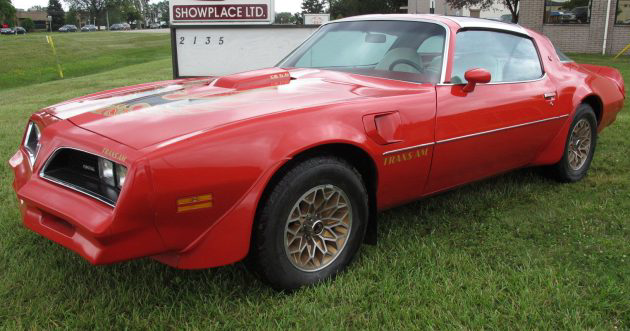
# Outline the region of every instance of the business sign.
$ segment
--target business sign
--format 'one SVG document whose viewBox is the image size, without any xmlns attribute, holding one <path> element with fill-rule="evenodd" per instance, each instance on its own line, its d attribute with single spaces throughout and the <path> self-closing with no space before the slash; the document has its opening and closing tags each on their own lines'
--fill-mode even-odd
<svg viewBox="0 0 630 331">
<path fill-rule="evenodd" d="M 172 25 L 214 25 L 237 24 L 272 24 L 275 17 L 274 4 L 274 0 L 170 0 L 170 16 Z"/>
<path fill-rule="evenodd" d="M 207 26 L 193 27 L 187 26 L 175 28 L 172 36 L 175 40 L 172 45 L 174 53 L 174 77 L 189 77 L 226 75 L 251 70 L 273 67 L 312 34 L 318 28 L 313 26 L 275 25 L 254 25 L 246 28 L 232 25 L 233 26 Z"/>
<path fill-rule="evenodd" d="M 304 14 L 304 24 L 307 25 L 321 25 L 326 23 L 330 21 L 330 14 Z"/>
</svg>

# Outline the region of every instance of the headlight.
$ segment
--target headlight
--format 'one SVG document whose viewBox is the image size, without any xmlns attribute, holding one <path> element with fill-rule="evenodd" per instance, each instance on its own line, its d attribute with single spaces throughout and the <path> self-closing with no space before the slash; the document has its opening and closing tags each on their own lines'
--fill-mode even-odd
<svg viewBox="0 0 630 331">
<path fill-rule="evenodd" d="M 26 134 L 23 145 L 28 155 L 28 160 L 29 158 L 31 168 L 33 167 L 39 151 L 40 147 L 40 138 L 41 136 L 39 127 L 33 122 L 29 122 Z"/>
<path fill-rule="evenodd" d="M 122 188 L 123 184 L 124 184 L 127 172 L 127 168 L 123 166 L 106 159 L 99 158 L 98 165 L 99 163 L 99 176 L 103 182 L 110 186 L 115 187 Z"/>
<path fill-rule="evenodd" d="M 127 168 L 123 166 L 117 164 L 116 167 L 116 169 L 117 185 L 120 190 L 124 184 L 127 172 Z"/>
<path fill-rule="evenodd" d="M 114 163 L 108 160 L 101 158 L 100 157 L 98 161 L 99 165 L 99 175 L 102 181 L 107 184 L 111 186 L 115 186 L 114 169 Z"/>
</svg>

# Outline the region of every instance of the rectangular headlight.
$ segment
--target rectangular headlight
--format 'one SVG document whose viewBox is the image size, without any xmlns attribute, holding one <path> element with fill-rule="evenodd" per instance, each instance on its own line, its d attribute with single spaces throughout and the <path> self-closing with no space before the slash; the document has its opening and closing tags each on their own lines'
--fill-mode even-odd
<svg viewBox="0 0 630 331">
<path fill-rule="evenodd" d="M 126 178 L 127 172 L 127 168 L 121 165 L 117 164 L 115 165 L 116 173 L 116 178 L 117 186 L 120 190 L 124 184 Z"/>
<path fill-rule="evenodd" d="M 99 166 L 99 176 L 102 182 L 110 186 L 115 187 L 121 189 L 124 184 L 126 177 L 127 173 L 127 169 L 126 167 L 106 159 L 99 158 L 98 162 Z"/>
<path fill-rule="evenodd" d="M 102 181 L 106 184 L 111 185 L 109 186 L 115 187 L 114 168 L 114 164 L 113 162 L 106 159 L 101 158 L 100 157 L 98 161 L 99 167 L 99 176 L 101 180 Z"/>
<path fill-rule="evenodd" d="M 40 141 L 41 135 L 39 127 L 32 121 L 28 123 L 26 135 L 24 140 L 23 145 L 27 153 L 31 168 L 33 167 L 37 157 L 40 147 Z"/>
</svg>

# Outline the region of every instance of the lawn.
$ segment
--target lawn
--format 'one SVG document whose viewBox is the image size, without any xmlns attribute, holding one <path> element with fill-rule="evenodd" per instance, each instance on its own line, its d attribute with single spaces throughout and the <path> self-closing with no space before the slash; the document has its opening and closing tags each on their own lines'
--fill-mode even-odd
<svg viewBox="0 0 630 331">
<path fill-rule="evenodd" d="M 147 259 L 96 267 L 90 265 L 75 254 L 22 227 L 15 197 L 11 187 L 12 174 L 6 162 L 18 146 L 29 114 L 39 108 L 64 99 L 117 86 L 170 78 L 170 58 L 129 65 L 128 53 L 121 53 L 121 59 L 112 58 L 110 63 L 128 63 L 125 67 L 112 70 L 104 68 L 68 79 L 0 90 L 0 202 L 4 208 L 0 209 L 0 329 L 50 329 L 54 328 L 107 329 L 243 329 L 476 329 L 630 329 L 630 321 L 630 139 L 630 107 L 626 106 L 616 122 L 601 135 L 596 156 L 588 178 L 575 184 L 560 184 L 545 178 L 535 169 L 520 170 L 382 213 L 380 217 L 380 238 L 377 246 L 364 246 L 357 262 L 335 280 L 288 295 L 274 292 L 251 276 L 241 264 L 201 271 L 176 270 Z M 630 83 L 630 65 L 628 57 L 616 62 L 607 57 L 575 55 L 576 60 L 615 66 L 623 70 L 626 81 Z M 127 52 L 150 53 L 132 49 Z M 10 77 L 2 69 L 0 75 Z"/>
<path fill-rule="evenodd" d="M 170 58 L 170 35 L 165 33 L 134 33 L 106 32 L 102 31 L 87 33 L 35 33 L 23 35 L 0 35 L 0 89 L 45 82 L 60 79 L 57 66 L 58 61 L 66 78 L 83 76 L 133 64 L 143 63 L 159 59 Z M 52 36 L 57 54 L 57 59 L 53 54 L 52 46 L 47 42 L 46 36 Z"/>
</svg>

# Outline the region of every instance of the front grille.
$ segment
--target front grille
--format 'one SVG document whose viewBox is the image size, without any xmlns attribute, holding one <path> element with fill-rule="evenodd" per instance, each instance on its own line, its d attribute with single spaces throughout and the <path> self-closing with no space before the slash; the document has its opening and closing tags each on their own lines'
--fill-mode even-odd
<svg viewBox="0 0 630 331">
<path fill-rule="evenodd" d="M 101 201 L 111 206 L 115 206 L 120 192 L 118 188 L 102 181 L 99 175 L 99 157 L 95 155 L 74 149 L 64 148 L 56 151 L 45 165 L 41 173 L 41 177 L 56 183 L 70 188 L 88 195 Z"/>
</svg>

